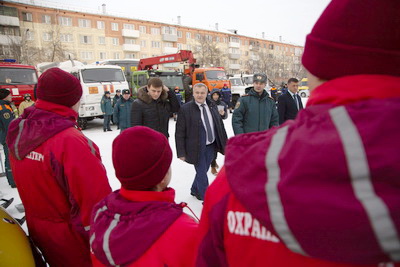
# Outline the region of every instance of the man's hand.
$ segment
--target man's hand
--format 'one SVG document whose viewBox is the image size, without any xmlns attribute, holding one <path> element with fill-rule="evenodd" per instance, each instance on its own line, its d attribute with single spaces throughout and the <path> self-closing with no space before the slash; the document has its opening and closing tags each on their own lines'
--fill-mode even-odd
<svg viewBox="0 0 400 267">
<path fill-rule="evenodd" d="M 163 85 L 163 89 L 166 93 L 167 91 L 168 93 L 169 89 L 167 86 Z"/>
<path fill-rule="evenodd" d="M 185 161 L 187 159 L 184 157 L 179 157 L 180 160 Z"/>
<path fill-rule="evenodd" d="M 225 112 L 224 110 L 219 110 L 219 114 L 222 116 L 224 116 Z"/>
</svg>

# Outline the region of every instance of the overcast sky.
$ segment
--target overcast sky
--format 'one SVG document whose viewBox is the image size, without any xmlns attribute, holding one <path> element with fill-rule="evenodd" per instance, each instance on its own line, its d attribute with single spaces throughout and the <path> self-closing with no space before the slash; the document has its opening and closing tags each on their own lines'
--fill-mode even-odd
<svg viewBox="0 0 400 267">
<path fill-rule="evenodd" d="M 318 18 L 330 1 L 330 0 L 235 0 L 228 1 L 224 0 L 179 1 L 170 0 L 68 0 L 68 4 L 61 0 L 49 0 L 45 1 L 33 1 L 39 3 L 46 3 L 51 2 L 61 6 L 67 6 L 88 11 L 89 10 L 97 11 L 101 9 L 102 4 L 106 4 L 106 9 L 110 14 L 130 17 L 140 19 L 170 23 L 177 23 L 177 16 L 181 16 L 181 25 L 207 29 L 215 29 L 215 23 L 219 23 L 219 30 L 238 29 L 238 34 L 261 38 L 263 32 L 265 32 L 265 38 L 269 40 L 279 41 L 279 36 L 282 36 L 282 41 L 300 45 L 304 45 L 306 35 L 311 31 L 312 27 Z"/>
</svg>

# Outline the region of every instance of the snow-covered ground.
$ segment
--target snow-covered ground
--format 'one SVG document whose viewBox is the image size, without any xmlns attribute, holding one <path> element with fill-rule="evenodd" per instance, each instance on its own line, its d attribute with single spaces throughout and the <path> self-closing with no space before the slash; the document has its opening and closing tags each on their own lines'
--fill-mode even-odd
<svg viewBox="0 0 400 267">
<path fill-rule="evenodd" d="M 170 186 L 176 190 L 176 202 L 186 202 L 196 215 L 198 217 L 200 216 L 202 207 L 202 202 L 190 195 L 190 188 L 195 175 L 195 170 L 193 166 L 182 161 L 176 157 L 175 138 L 175 122 L 171 117 L 169 124 L 169 130 L 170 136 L 169 141 L 174 154 L 172 164 L 172 180 Z M 113 132 L 103 132 L 102 124 L 104 120 L 100 119 L 96 119 L 88 123 L 88 128 L 82 132 L 95 143 L 100 148 L 100 152 L 102 157 L 102 161 L 106 169 L 110 184 L 113 190 L 116 190 L 120 188 L 120 184 L 115 175 L 112 162 L 112 143 L 115 137 L 119 134 L 119 130 L 116 130 L 116 126 L 112 126 Z M 0 198 L 14 198 L 14 202 L 7 210 L 11 215 L 17 218 L 23 217 L 23 214 L 18 212 L 15 207 L 15 204 L 21 203 L 17 189 L 11 189 L 7 182 L 6 176 L 0 178 L 0 190 L 3 194 Z M 224 122 L 224 123 L 228 138 L 233 136 L 233 131 L 231 122 L 232 114 L 229 114 L 228 118 Z M 218 154 L 217 162 L 220 167 L 223 165 L 224 159 L 224 155 Z M 208 175 L 210 184 L 216 178 L 209 171 Z M 303 98 L 303 105 L 305 106 L 307 99 Z M 26 231 L 26 224 L 24 224 L 24 228 Z M 2 154 L 2 160 L 4 160 L 4 156 Z M 186 208 L 186 213 L 190 213 Z"/>
</svg>

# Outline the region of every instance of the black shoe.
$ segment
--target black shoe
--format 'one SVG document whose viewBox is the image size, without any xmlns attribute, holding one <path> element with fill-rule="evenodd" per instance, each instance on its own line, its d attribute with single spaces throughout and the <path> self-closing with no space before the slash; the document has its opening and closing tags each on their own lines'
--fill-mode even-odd
<svg viewBox="0 0 400 267">
<path fill-rule="evenodd" d="M 112 131 L 112 129 L 107 129 L 107 131 Z"/>
<path fill-rule="evenodd" d="M 108 130 L 104 129 L 102 130 L 105 132 Z"/>
<path fill-rule="evenodd" d="M 191 192 L 190 194 L 195 197 L 199 200 L 202 201 L 203 200 L 199 194 L 196 194 Z"/>
</svg>

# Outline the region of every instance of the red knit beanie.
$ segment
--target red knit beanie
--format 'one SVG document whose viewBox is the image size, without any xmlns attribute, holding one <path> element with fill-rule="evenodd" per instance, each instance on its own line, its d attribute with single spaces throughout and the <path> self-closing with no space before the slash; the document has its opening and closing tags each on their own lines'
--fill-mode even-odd
<svg viewBox="0 0 400 267">
<path fill-rule="evenodd" d="M 69 107 L 71 107 L 77 103 L 80 99 L 82 95 L 82 88 L 79 80 L 73 75 L 58 68 L 52 68 L 45 71 L 39 78 L 37 88 L 37 98 L 50 102 Z"/>
<path fill-rule="evenodd" d="M 307 37 L 302 62 L 306 69 L 316 77 L 328 80 L 348 75 L 367 74 L 379 74 L 396 76 L 400 76 L 400 0 L 333 0 L 328 6 L 314 26 L 313 30 Z"/>
<path fill-rule="evenodd" d="M 147 190 L 152 188 L 163 180 L 169 169 L 172 161 L 172 151 L 166 137 L 162 134 L 147 127 L 140 126 L 136 126 L 124 130 L 113 142 L 113 148 L 112 155 L 115 172 L 117 177 L 121 183 L 122 187 L 128 190 Z"/>
</svg>

